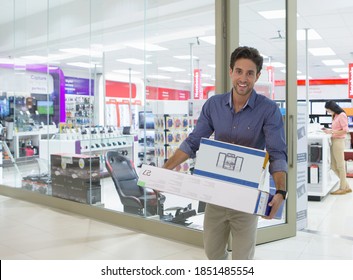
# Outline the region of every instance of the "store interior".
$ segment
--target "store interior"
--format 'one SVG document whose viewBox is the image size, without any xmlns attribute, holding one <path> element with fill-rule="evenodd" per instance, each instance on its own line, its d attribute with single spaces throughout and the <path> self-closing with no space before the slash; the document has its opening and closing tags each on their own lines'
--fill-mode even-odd
<svg viewBox="0 0 353 280">
<path fill-rule="evenodd" d="M 125 202 L 107 162 L 107 152 L 116 151 L 133 163 L 131 170 L 137 170 L 143 164 L 161 166 L 193 128 L 205 100 L 216 93 L 215 86 L 215 0 L 185 1 L 181 0 L 165 1 L 87 1 L 82 0 L 36 1 L 17 0 L 14 5 L 8 1 L 0 1 L 0 106 L 2 153 L 1 184 L 126 213 L 173 223 L 202 231 L 204 205 L 200 201 L 169 194 L 162 199 L 155 193 L 141 192 L 140 208 Z M 317 130 L 318 126 L 329 125 L 330 121 L 323 107 L 326 100 L 335 99 L 342 107 L 352 108 L 348 89 L 348 67 L 352 60 L 353 6 L 349 0 L 337 0 L 333 8 L 330 1 L 297 0 L 297 61 L 298 99 L 300 104 L 306 104 L 310 117 L 307 121 L 315 125 L 308 132 Z M 285 116 L 286 104 L 286 40 L 285 1 L 263 0 L 239 0 L 239 44 L 257 47 L 264 57 L 264 68 L 256 89 L 261 93 L 275 100 Z M 320 203 L 336 185 L 323 175 L 308 195 Z M 260 219 L 259 228 L 285 223 L 285 214 L 282 219 L 270 221 Z M 191 160 L 176 169 L 180 172 L 190 173 L 195 163 Z M 328 151 L 325 140 L 308 137 L 313 147 L 318 143 Z M 84 192 L 62 189 L 69 184 L 83 186 Z M 327 186 L 326 190 L 316 189 L 316 185 Z M 152 203 L 146 200 L 149 195 L 154 196 Z M 310 80 L 309 87 L 305 86 L 305 79 Z M 351 143 L 347 141 L 347 150 L 351 149 Z M 353 127 L 353 111 L 350 120 Z M 320 166 L 324 171 L 330 167 Z"/>
</svg>

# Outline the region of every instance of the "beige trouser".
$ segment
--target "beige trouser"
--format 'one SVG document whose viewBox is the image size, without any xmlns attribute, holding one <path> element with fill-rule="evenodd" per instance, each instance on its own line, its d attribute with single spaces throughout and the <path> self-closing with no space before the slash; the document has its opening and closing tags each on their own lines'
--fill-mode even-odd
<svg viewBox="0 0 353 280">
<path fill-rule="evenodd" d="M 206 204 L 204 223 L 204 246 L 207 257 L 214 260 L 219 259 L 226 259 L 228 255 L 226 249 L 228 240 L 231 232 L 232 236 L 232 260 L 249 260 L 253 259 L 255 251 L 257 227 L 258 217 L 254 215 L 210 204 Z"/>
<path fill-rule="evenodd" d="M 346 179 L 346 171 L 344 158 L 345 140 L 346 139 L 340 139 L 332 138 L 331 155 L 331 168 L 339 178 L 340 180 L 340 189 L 345 189 L 350 186 L 349 185 Z"/>
</svg>

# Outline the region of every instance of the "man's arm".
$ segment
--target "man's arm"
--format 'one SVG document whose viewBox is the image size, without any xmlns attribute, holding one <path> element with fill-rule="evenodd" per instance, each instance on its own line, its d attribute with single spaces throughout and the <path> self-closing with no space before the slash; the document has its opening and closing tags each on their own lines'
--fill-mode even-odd
<svg viewBox="0 0 353 280">
<path fill-rule="evenodd" d="M 164 163 L 163 168 L 169 169 L 171 170 L 175 168 L 177 166 L 182 163 L 189 158 L 189 155 L 181 150 L 179 149 L 177 149 L 175 153 L 174 153 L 172 157 L 171 157 Z"/>
<path fill-rule="evenodd" d="M 266 219 L 270 219 L 274 218 L 276 214 L 284 199 L 282 194 L 275 194 L 273 198 L 269 204 L 272 208 L 270 213 L 268 217 L 263 217 Z M 273 178 L 275 183 L 276 189 L 277 190 L 281 190 L 286 191 L 286 172 L 278 171 L 280 172 L 274 172 L 272 175 Z"/>
</svg>

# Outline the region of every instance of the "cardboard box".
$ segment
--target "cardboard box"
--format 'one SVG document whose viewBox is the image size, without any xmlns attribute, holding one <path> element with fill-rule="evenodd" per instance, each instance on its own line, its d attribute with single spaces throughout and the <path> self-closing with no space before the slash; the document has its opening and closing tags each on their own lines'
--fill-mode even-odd
<svg viewBox="0 0 353 280">
<path fill-rule="evenodd" d="M 258 189 L 224 181 L 217 180 L 201 176 L 191 175 L 148 165 L 142 165 L 139 175 L 138 185 L 154 189 L 168 193 L 179 195 L 184 197 L 209 203 L 256 215 L 265 216 L 269 214 L 271 209 L 268 205 L 273 196 L 267 192 L 262 191 Z M 280 210 L 275 218 L 281 218 L 282 214 Z"/>
<path fill-rule="evenodd" d="M 199 150 L 197 154 L 195 166 L 194 174 L 233 183 L 244 186 L 258 189 L 263 182 L 267 172 L 267 166 L 266 151 L 242 146 L 204 138 L 202 138 Z"/>
</svg>

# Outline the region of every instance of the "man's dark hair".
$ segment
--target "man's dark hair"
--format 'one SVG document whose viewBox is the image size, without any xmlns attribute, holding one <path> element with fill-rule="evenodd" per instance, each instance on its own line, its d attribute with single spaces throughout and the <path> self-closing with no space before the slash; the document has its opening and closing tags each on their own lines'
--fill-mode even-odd
<svg viewBox="0 0 353 280">
<path fill-rule="evenodd" d="M 257 73 L 259 73 L 262 69 L 263 62 L 263 58 L 260 54 L 258 50 L 254 48 L 245 46 L 243 46 L 235 49 L 231 55 L 230 62 L 230 67 L 232 70 L 237 59 L 244 58 L 249 59 L 255 63 L 257 69 Z"/>
</svg>

